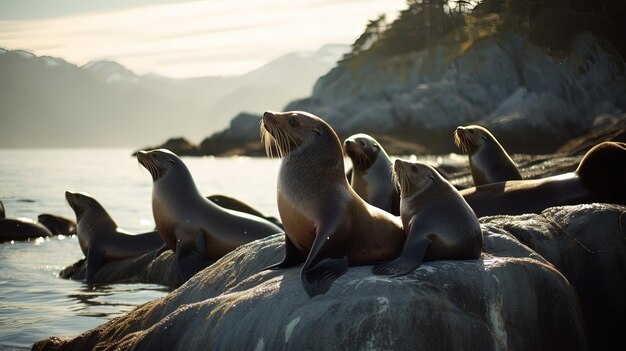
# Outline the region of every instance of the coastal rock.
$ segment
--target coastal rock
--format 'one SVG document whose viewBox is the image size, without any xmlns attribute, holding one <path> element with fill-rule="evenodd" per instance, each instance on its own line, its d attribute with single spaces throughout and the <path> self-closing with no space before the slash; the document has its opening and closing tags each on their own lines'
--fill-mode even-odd
<svg viewBox="0 0 626 351">
<path fill-rule="evenodd" d="M 626 236 L 626 206 L 594 204 L 569 207 L 561 207 L 546 209 L 541 215 L 501 216 L 482 219 L 482 223 L 497 226 L 507 231 L 522 243 L 542 256 L 564 275 L 572 285 L 578 296 L 589 333 L 591 344 L 595 350 L 613 349 L 618 350 L 626 349 L 626 340 L 623 335 L 626 323 L 623 317 L 626 313 Z"/>
<path fill-rule="evenodd" d="M 127 283 L 149 283 L 165 285 L 174 288 L 180 285 L 179 279 L 176 268 L 176 260 L 175 253 L 170 250 L 165 251 L 155 259 L 154 257 L 157 251 L 155 250 L 136 257 L 128 258 L 120 260 L 107 262 L 95 273 L 94 282 L 98 284 Z M 66 279 L 79 280 L 85 280 L 87 269 L 86 259 L 82 259 L 65 268 L 59 273 L 59 277 Z M 208 265 L 213 262 L 207 262 Z"/>
<path fill-rule="evenodd" d="M 601 115 L 618 116 L 626 110 L 626 85 L 625 64 L 611 49 L 590 34 L 579 34 L 572 41 L 568 53 L 554 55 L 547 49 L 533 45 L 525 38 L 515 35 L 504 35 L 479 41 L 467 50 L 461 52 L 455 46 L 441 46 L 390 58 L 373 55 L 343 62 L 317 81 L 311 98 L 294 101 L 286 106 L 285 110 L 303 109 L 325 118 L 338 132 L 348 134 L 375 130 L 394 134 L 426 145 L 435 153 L 455 151 L 449 136 L 457 125 L 480 124 L 487 126 L 511 152 L 538 153 L 552 152 L 568 140 L 590 131 L 595 127 L 594 121 Z M 534 136 L 532 144 L 525 137 L 530 134 Z"/>
<path fill-rule="evenodd" d="M 562 227 L 577 237 L 591 238 L 600 230 L 620 238 L 621 206 L 584 205 L 551 209 L 540 215 L 481 219 L 485 243 L 484 253 L 479 260 L 427 262 L 408 276 L 393 278 L 372 275 L 370 266 L 351 267 L 345 275 L 336 280 L 328 292 L 310 299 L 303 290 L 298 267 L 275 271 L 263 271 L 262 268 L 279 261 L 283 257 L 284 240 L 282 235 L 276 235 L 244 245 L 197 274 L 178 289 L 164 297 L 147 303 L 120 317 L 70 340 L 51 338 L 35 343 L 33 350 L 110 349 L 307 349 L 383 349 L 412 350 L 417 347 L 425 349 L 587 349 L 588 343 L 584 321 L 573 285 L 546 259 L 520 242 L 509 231 L 519 234 L 522 229 L 538 241 L 563 234 L 554 228 Z M 568 237 L 546 241 L 546 255 L 558 263 L 575 266 L 589 262 L 588 252 L 568 249 L 579 245 Z M 593 247 L 615 255 L 615 260 L 587 268 L 585 272 L 623 267 L 624 247 Z M 609 280 L 602 285 L 624 295 L 623 289 Z M 623 274 L 622 269 L 601 278 L 615 279 L 614 275 Z M 554 253 L 560 253 L 561 261 L 555 260 Z"/>
<path fill-rule="evenodd" d="M 200 156 L 201 154 L 200 149 L 197 145 L 193 144 L 186 139 L 181 137 L 171 138 L 164 143 L 158 146 L 150 146 L 142 148 L 140 150 L 133 152 L 132 156 L 136 156 L 137 152 L 143 150 L 166 149 L 171 151 L 180 156 Z"/>
<path fill-rule="evenodd" d="M 209 137 L 204 139 L 200 145 L 201 153 L 205 155 L 223 156 L 242 155 L 259 156 L 264 154 L 264 147 L 259 141 L 259 136 L 260 114 L 240 113 L 233 119 L 232 119 L 228 128 Z"/>
</svg>

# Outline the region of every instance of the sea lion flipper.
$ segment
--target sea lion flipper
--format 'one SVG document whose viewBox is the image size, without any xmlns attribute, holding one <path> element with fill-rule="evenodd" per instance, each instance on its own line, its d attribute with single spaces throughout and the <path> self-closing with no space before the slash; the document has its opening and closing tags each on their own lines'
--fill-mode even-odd
<svg viewBox="0 0 626 351">
<path fill-rule="evenodd" d="M 163 253 L 169 249 L 169 247 L 165 244 L 163 244 L 155 253 L 152 259 L 153 260 L 154 260 L 158 257 Z"/>
<path fill-rule="evenodd" d="M 201 234 L 197 235 L 194 243 L 188 242 L 177 241 L 176 253 L 177 267 L 177 271 L 180 279 L 184 282 L 206 267 L 206 257 L 205 240 L 204 235 Z M 181 236 L 177 235 L 175 236 L 179 237 Z"/>
<path fill-rule="evenodd" d="M 302 269 L 301 276 L 304 288 L 310 298 L 327 292 L 334 281 L 334 280 L 346 273 L 348 266 L 348 256 L 346 255 L 337 259 L 325 258 L 315 265 L 306 270 Z"/>
<path fill-rule="evenodd" d="M 91 285 L 94 281 L 95 275 L 98 269 L 103 265 L 104 261 L 104 253 L 98 250 L 96 250 L 90 247 L 87 253 L 87 267 L 86 282 Z"/>
<path fill-rule="evenodd" d="M 395 277 L 408 274 L 420 266 L 424 259 L 427 250 L 431 242 L 429 239 L 415 240 L 411 240 L 411 236 L 409 236 L 399 257 L 390 262 L 374 266 L 372 270 L 373 273 L 379 275 L 390 275 L 391 277 Z"/>
<path fill-rule="evenodd" d="M 300 264 L 306 261 L 306 257 L 301 254 L 297 249 L 293 243 L 292 243 L 287 235 L 285 235 L 285 255 L 284 259 L 280 262 L 276 264 L 267 267 L 262 270 L 274 270 L 284 268 L 289 268 Z"/>
<path fill-rule="evenodd" d="M 317 235 L 301 272 L 301 277 L 305 290 L 310 297 L 327 292 L 334 280 L 346 273 L 348 266 L 348 257 L 343 243 L 340 236 L 336 234 L 334 229 L 339 223 L 336 221 L 329 223 L 329 230 L 320 230 Z"/>
</svg>

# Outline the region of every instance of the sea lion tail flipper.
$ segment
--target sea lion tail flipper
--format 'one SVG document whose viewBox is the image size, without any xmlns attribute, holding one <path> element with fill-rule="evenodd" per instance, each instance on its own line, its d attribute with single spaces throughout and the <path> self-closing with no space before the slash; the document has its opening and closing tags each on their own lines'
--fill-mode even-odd
<svg viewBox="0 0 626 351">
<path fill-rule="evenodd" d="M 155 253 L 152 259 L 153 260 L 154 260 L 158 257 L 163 253 L 169 249 L 167 245 L 165 244 L 163 244 Z"/>
<path fill-rule="evenodd" d="M 325 258 L 323 259 L 313 266 L 307 269 L 303 269 L 301 273 L 304 289 L 311 298 L 319 294 L 322 294 L 327 292 L 334 281 L 339 277 L 346 273 L 348 266 L 348 256 L 346 255 L 341 258 L 331 259 L 333 258 Z"/>
<path fill-rule="evenodd" d="M 87 267 L 86 282 L 89 284 L 93 284 L 94 282 L 95 275 L 99 268 L 103 265 L 104 261 L 104 253 L 98 250 L 92 249 L 94 248 L 89 247 L 87 253 Z"/>
<path fill-rule="evenodd" d="M 279 263 L 264 268 L 261 270 L 274 270 L 284 268 L 289 268 L 300 264 L 305 262 L 306 258 L 299 252 L 293 243 L 292 243 L 287 235 L 285 235 L 285 256 L 283 260 Z"/>
<path fill-rule="evenodd" d="M 379 275 L 390 275 L 391 277 L 395 277 L 408 274 L 420 266 L 424 259 L 427 249 L 431 242 L 429 239 L 415 240 L 411 240 L 410 235 L 406 242 L 402 252 L 399 257 L 390 262 L 374 266 L 372 270 L 373 273 Z"/>
<path fill-rule="evenodd" d="M 310 298 L 327 292 L 334 281 L 346 272 L 348 267 L 348 257 L 346 253 L 345 242 L 342 236 L 336 233 L 336 227 L 340 224 L 338 220 L 330 223 L 326 228 L 318 231 L 306 261 L 301 272 L 301 278 L 305 289 Z"/>
<path fill-rule="evenodd" d="M 176 255 L 177 263 L 177 271 L 182 283 L 186 282 L 190 278 L 206 267 L 206 252 L 205 239 L 203 234 L 198 234 L 193 245 L 189 242 L 185 243 L 177 241 Z"/>
</svg>

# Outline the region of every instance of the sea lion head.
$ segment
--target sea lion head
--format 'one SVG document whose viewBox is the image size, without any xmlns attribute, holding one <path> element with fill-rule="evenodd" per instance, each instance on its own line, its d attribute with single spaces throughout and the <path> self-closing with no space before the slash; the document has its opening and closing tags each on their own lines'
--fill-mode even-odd
<svg viewBox="0 0 626 351">
<path fill-rule="evenodd" d="M 165 149 L 155 149 L 157 150 L 143 151 L 139 151 L 137 154 L 137 158 L 140 164 L 146 168 L 150 173 L 154 182 L 155 182 L 163 177 L 172 169 L 177 165 L 181 164 L 182 162 L 178 156 L 169 150 Z"/>
<path fill-rule="evenodd" d="M 477 125 L 470 125 L 468 126 L 461 126 L 457 127 L 454 133 L 454 137 L 456 145 L 463 150 L 466 154 L 471 155 L 480 149 L 482 145 L 487 145 L 491 143 L 499 144 L 493 135 L 485 128 Z"/>
<path fill-rule="evenodd" d="M 360 133 L 351 136 L 344 141 L 343 150 L 351 158 L 353 165 L 356 170 L 366 170 L 374 164 L 380 152 L 384 152 L 384 151 L 377 141 L 369 135 Z"/>
<path fill-rule="evenodd" d="M 80 220 L 85 214 L 94 209 L 103 209 L 99 202 L 92 197 L 88 194 L 83 192 L 76 192 L 66 191 L 65 194 L 66 200 L 70 206 L 74 211 L 76 215 L 77 220 Z"/>
<path fill-rule="evenodd" d="M 272 145 L 279 156 L 284 157 L 297 150 L 304 148 L 309 144 L 315 141 L 323 138 L 334 137 L 339 145 L 337 136 L 329 125 L 320 118 L 312 114 L 301 111 L 276 112 L 266 111 L 263 116 L 260 126 L 261 139 L 265 146 L 266 154 L 271 157 L 273 156 Z"/>
<path fill-rule="evenodd" d="M 398 159 L 394 162 L 393 169 L 393 176 L 401 198 L 406 198 L 425 191 L 432 187 L 436 183 L 439 178 L 438 174 L 434 168 L 425 164 L 418 162 L 410 162 Z"/>
<path fill-rule="evenodd" d="M 604 192 L 617 203 L 626 204 L 626 170 L 626 143 L 618 142 L 603 142 L 595 146 L 586 153 L 575 172 L 579 177 L 584 186 L 593 191 Z"/>
</svg>

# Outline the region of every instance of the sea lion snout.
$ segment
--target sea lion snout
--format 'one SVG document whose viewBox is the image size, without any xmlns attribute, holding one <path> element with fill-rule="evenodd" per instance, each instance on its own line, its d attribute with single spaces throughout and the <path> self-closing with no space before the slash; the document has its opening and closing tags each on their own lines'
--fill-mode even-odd
<svg viewBox="0 0 626 351">
<path fill-rule="evenodd" d="M 272 120 L 276 118 L 276 112 L 272 111 L 265 111 L 263 115 L 263 119 L 265 120 L 269 119 Z"/>
<path fill-rule="evenodd" d="M 394 162 L 394 164 L 393 169 L 396 173 L 400 171 L 406 166 L 410 163 L 408 162 L 400 159 L 396 159 Z"/>
<path fill-rule="evenodd" d="M 138 152 L 136 156 L 139 163 L 145 166 L 145 162 L 149 157 L 147 152 L 143 150 Z"/>
<path fill-rule="evenodd" d="M 344 145 L 344 149 L 346 153 L 347 154 L 349 155 L 354 154 L 355 150 L 355 144 L 353 140 L 345 140 Z"/>
<path fill-rule="evenodd" d="M 70 191 L 66 191 L 65 194 L 66 201 L 71 204 L 72 204 L 72 200 L 74 199 L 74 193 Z"/>
</svg>

